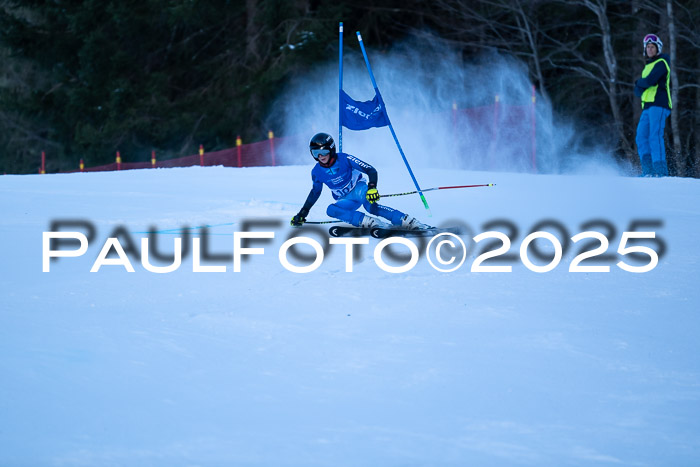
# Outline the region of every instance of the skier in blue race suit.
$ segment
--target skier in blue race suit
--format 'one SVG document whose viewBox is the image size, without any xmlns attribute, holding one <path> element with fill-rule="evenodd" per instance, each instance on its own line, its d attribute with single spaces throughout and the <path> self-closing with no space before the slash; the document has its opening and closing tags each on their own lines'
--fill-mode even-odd
<svg viewBox="0 0 700 467">
<path fill-rule="evenodd" d="M 377 188 L 378 175 L 376 169 L 369 164 L 349 154 L 336 151 L 333 139 L 328 133 L 318 133 L 311 140 L 309 146 L 312 157 L 318 162 L 312 169 L 312 188 L 302 208 L 291 220 L 291 225 L 297 227 L 303 225 L 311 208 L 320 197 L 324 184 L 329 187 L 336 202 L 328 206 L 326 212 L 329 216 L 343 221 L 357 227 L 370 228 L 401 228 L 410 230 L 430 228 L 413 217 L 394 209 L 377 203 L 380 197 Z M 361 206 L 369 213 L 387 219 L 390 224 L 358 211 Z M 365 182 L 363 174 L 367 176 L 369 180 Z"/>
<path fill-rule="evenodd" d="M 648 34 L 643 41 L 646 65 L 642 72 L 642 77 L 635 82 L 634 94 L 641 98 L 643 110 L 638 124 L 636 138 L 637 148 L 641 164 L 642 176 L 649 177 L 669 176 L 665 150 L 664 133 L 666 119 L 670 115 L 672 106 L 670 87 L 670 59 L 668 55 L 661 53 L 663 45 L 659 37 L 653 34 Z"/>
</svg>

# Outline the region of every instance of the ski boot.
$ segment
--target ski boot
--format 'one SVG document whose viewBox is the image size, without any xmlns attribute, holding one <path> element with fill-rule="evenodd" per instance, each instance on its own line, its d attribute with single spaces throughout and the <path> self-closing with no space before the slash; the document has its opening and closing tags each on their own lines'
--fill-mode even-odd
<svg viewBox="0 0 700 467">
<path fill-rule="evenodd" d="M 386 229 L 390 229 L 393 227 L 388 224 L 383 222 L 377 218 L 365 215 L 360 224 L 359 227 L 363 228 L 372 229 L 377 228 Z"/>
<path fill-rule="evenodd" d="M 432 226 L 419 222 L 416 218 L 406 214 L 401 219 L 401 228 L 408 230 L 421 230 L 433 228 Z"/>
</svg>

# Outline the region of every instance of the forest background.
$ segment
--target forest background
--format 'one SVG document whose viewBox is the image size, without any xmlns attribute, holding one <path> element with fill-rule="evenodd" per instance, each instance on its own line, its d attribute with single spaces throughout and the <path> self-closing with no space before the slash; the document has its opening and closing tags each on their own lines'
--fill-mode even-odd
<svg viewBox="0 0 700 467">
<path fill-rule="evenodd" d="M 667 124 L 666 140 L 670 174 L 700 178 L 700 0 L 471 0 L 381 0 L 368 5 L 364 1 L 294 0 L 21 0 L 0 0 L 0 173 L 37 173 L 41 150 L 51 154 L 46 167 L 49 172 L 75 169 L 78 158 L 89 166 L 113 162 L 116 150 L 129 155 L 129 161 L 148 161 L 153 149 L 164 159 L 196 153 L 200 143 L 210 150 L 234 147 L 238 134 L 247 142 L 264 140 L 270 128 L 279 128 L 281 116 L 272 112 L 272 105 L 287 83 L 320 63 L 338 61 L 338 22 L 344 21 L 349 32 L 360 31 L 374 53 L 382 53 L 405 39 L 439 41 L 460 52 L 466 64 L 488 51 L 510 56 L 525 64 L 540 96 L 550 103 L 555 113 L 576 122 L 581 143 L 604 144 L 615 158 L 638 165 L 634 138 L 641 107 L 631 90 L 644 65 L 642 39 L 646 33 L 658 33 L 671 57 L 673 110 Z M 356 41 L 347 40 L 345 48 L 358 48 Z"/>
</svg>

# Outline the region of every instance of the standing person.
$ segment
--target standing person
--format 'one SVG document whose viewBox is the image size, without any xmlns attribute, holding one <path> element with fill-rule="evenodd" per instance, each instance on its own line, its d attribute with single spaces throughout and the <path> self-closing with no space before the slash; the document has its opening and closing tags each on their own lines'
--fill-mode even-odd
<svg viewBox="0 0 700 467">
<path fill-rule="evenodd" d="M 377 203 L 380 197 L 377 188 L 378 175 L 376 169 L 369 164 L 349 154 L 336 151 L 333 138 L 327 133 L 317 133 L 310 141 L 309 146 L 312 157 L 317 161 L 311 172 L 312 188 L 302 208 L 291 220 L 291 225 L 297 227 L 303 225 L 311 208 L 320 197 L 324 184 L 329 187 L 336 202 L 328 206 L 326 213 L 330 216 L 358 227 L 369 228 L 402 228 L 410 230 L 431 228 L 413 217 L 394 209 Z M 369 213 L 388 220 L 391 226 L 379 219 L 357 211 L 361 205 Z M 367 175 L 369 181 L 365 182 L 363 174 Z"/>
<path fill-rule="evenodd" d="M 653 34 L 649 34 L 644 37 L 643 43 L 646 64 L 639 79 L 635 83 L 634 93 L 637 97 L 641 97 L 642 113 L 637 127 L 636 142 L 642 170 L 642 176 L 668 176 L 668 168 L 666 160 L 664 137 L 665 121 L 671 112 L 672 104 L 670 90 L 670 59 L 668 55 L 661 53 L 663 45 L 659 37 Z"/>
</svg>

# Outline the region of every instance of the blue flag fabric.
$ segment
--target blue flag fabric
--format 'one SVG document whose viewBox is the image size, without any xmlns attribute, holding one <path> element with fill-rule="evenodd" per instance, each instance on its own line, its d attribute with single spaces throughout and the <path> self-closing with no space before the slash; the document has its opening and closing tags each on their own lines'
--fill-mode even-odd
<svg viewBox="0 0 700 467">
<path fill-rule="evenodd" d="M 351 130 L 363 130 L 375 127 L 381 127 L 389 125 L 389 119 L 381 95 L 377 92 L 372 100 L 364 102 L 357 102 L 341 89 L 340 92 L 340 120 L 342 125 Z"/>
</svg>

